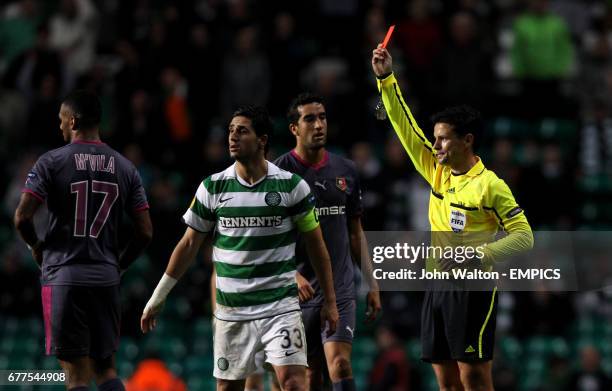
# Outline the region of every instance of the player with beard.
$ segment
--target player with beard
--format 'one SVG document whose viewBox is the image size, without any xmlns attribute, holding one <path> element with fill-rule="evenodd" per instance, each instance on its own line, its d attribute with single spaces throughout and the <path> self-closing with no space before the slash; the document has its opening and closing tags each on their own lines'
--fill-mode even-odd
<svg viewBox="0 0 612 391">
<path fill-rule="evenodd" d="M 327 138 L 327 115 L 322 98 L 306 92 L 299 95 L 289 106 L 288 113 L 289 129 L 296 138 L 296 148 L 276 159 L 275 164 L 282 168 L 300 175 L 310 186 L 316 197 L 316 206 L 325 242 L 331 258 L 337 304 L 340 318 L 336 332 L 331 335 L 317 322 L 323 299 L 320 283 L 313 270 L 314 259 L 306 253 L 307 243 L 299 239 L 296 254 L 299 266 L 297 277 L 303 317 L 306 329 L 308 349 L 308 374 L 310 390 L 320 390 L 322 382 L 323 364 L 326 363 L 334 391 L 356 390 L 351 365 L 352 343 L 356 327 L 355 310 L 354 264 L 367 266 L 364 275 L 370 289 L 367 295 L 367 320 L 374 320 L 381 308 L 377 282 L 372 277 L 371 268 L 367 254 L 360 254 L 365 241 L 361 220 L 362 209 L 360 184 L 356 168 L 352 161 L 328 152 L 325 147 Z"/>
<path fill-rule="evenodd" d="M 256 370 L 256 354 L 264 350 L 266 362 L 272 365 L 283 390 L 304 390 L 306 358 L 306 344 L 298 299 L 298 291 L 295 279 L 295 253 L 296 233 L 300 232 L 307 243 L 309 255 L 317 260 L 313 264 L 317 276 L 321 279 L 324 298 L 319 322 L 327 322 L 331 332 L 335 330 L 338 317 L 329 258 L 314 210 L 314 198 L 307 183 L 297 175 L 283 170 L 265 159 L 273 126 L 265 109 L 247 106 L 240 108 L 233 114 L 228 130 L 229 152 L 235 163 L 223 171 L 207 177 L 199 186 L 190 207 L 183 216 L 187 228 L 183 237 L 175 247 L 166 270 L 143 312 L 140 326 L 145 333 L 155 328 L 156 318 L 169 292 L 191 264 L 208 234 L 214 234 L 212 257 L 216 273 L 216 305 L 213 322 L 214 358 L 215 362 L 214 375 L 217 379 L 217 390 L 243 391 L 246 378 Z"/>
</svg>

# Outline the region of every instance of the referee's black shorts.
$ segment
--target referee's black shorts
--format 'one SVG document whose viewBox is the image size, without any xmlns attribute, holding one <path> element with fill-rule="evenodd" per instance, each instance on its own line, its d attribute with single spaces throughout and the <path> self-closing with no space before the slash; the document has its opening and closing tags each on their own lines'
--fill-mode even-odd
<svg viewBox="0 0 612 391">
<path fill-rule="evenodd" d="M 46 285 L 42 287 L 42 298 L 45 332 L 46 355 L 55 355 L 60 359 L 74 357 L 87 356 L 97 360 L 107 359 L 117 350 L 120 334 L 120 294 L 119 285 L 101 287 Z"/>
<path fill-rule="evenodd" d="M 422 360 L 428 362 L 434 362 L 448 360 L 455 360 L 465 362 L 488 361 L 493 359 L 497 306 L 497 288 L 487 291 L 443 290 L 430 290 L 425 292 L 421 322 Z"/>
</svg>

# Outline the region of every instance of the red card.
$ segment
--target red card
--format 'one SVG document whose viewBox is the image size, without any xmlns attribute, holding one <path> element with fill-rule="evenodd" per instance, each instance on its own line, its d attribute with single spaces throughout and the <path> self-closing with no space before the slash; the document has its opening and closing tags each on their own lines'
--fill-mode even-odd
<svg viewBox="0 0 612 391">
<path fill-rule="evenodd" d="M 388 30 L 382 44 L 382 48 L 386 48 L 387 45 L 390 40 L 391 37 L 395 27 L 395 25 L 391 25 Z"/>
</svg>

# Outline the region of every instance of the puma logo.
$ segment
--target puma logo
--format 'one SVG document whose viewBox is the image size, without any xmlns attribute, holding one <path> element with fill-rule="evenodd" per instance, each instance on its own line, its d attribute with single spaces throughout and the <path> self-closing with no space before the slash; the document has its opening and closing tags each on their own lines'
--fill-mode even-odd
<svg viewBox="0 0 612 391">
<path fill-rule="evenodd" d="M 354 330 L 352 329 L 348 326 L 346 326 L 346 330 L 350 333 L 352 338 L 354 338 Z"/>
<path fill-rule="evenodd" d="M 316 186 L 318 186 L 322 188 L 323 190 L 327 190 L 325 184 L 318 181 L 315 181 L 314 184 Z"/>
</svg>

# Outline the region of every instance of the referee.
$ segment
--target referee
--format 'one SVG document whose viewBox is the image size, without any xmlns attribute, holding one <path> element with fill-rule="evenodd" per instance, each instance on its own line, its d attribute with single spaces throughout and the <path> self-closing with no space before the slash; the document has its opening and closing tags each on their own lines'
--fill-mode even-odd
<svg viewBox="0 0 612 391">
<path fill-rule="evenodd" d="M 404 100 L 392 70 L 392 58 L 387 50 L 380 45 L 373 50 L 372 65 L 387 114 L 393 127 L 416 169 L 430 185 L 429 219 L 433 235 L 449 238 L 491 233 L 504 230 L 506 236 L 486 246 L 482 257 L 472 261 L 482 263 L 477 266 L 489 271 L 497 260 L 530 249 L 533 245 L 533 236 L 524 212 L 517 204 L 508 186 L 491 171 L 486 169 L 482 161 L 475 153 L 482 130 L 482 122 L 479 112 L 467 106 L 452 107 L 432 116 L 435 141 L 433 147 L 419 127 Z M 493 390 L 491 370 L 492 366 L 497 299 L 497 288 L 493 287 L 487 291 L 471 291 L 463 289 L 428 289 L 425 293 L 421 320 L 422 360 L 432 363 L 440 390 Z M 452 261 L 446 263 L 428 260 L 428 268 L 447 270 L 459 264 Z"/>
</svg>

